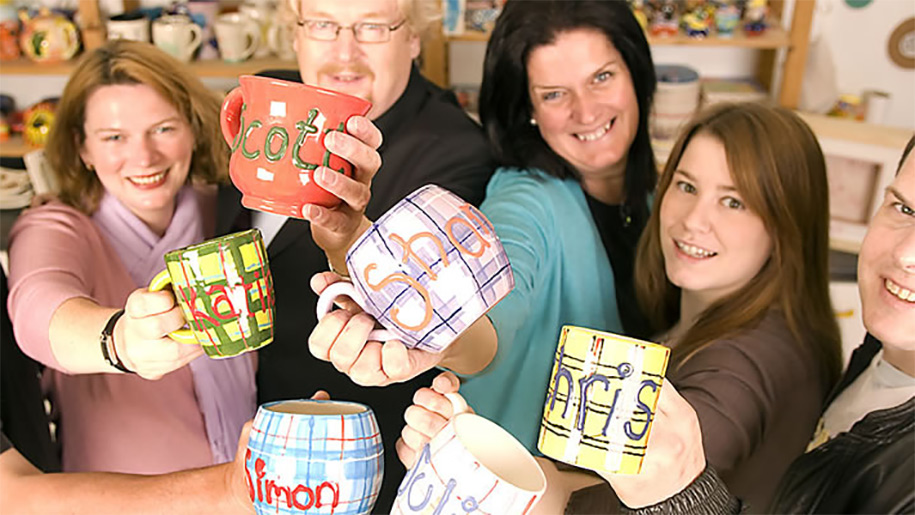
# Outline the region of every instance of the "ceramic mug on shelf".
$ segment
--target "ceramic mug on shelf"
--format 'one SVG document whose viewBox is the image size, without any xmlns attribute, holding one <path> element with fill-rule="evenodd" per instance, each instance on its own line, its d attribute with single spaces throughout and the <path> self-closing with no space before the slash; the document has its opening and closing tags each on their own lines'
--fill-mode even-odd
<svg viewBox="0 0 915 515">
<path fill-rule="evenodd" d="M 470 412 L 461 396 L 449 393 L 455 414 L 443 429 L 424 446 L 415 463 L 402 480 L 391 511 L 392 515 L 454 513 L 473 513 L 511 515 L 528 513 L 545 491 L 547 478 L 532 455 L 508 432 L 493 422 Z"/>
<path fill-rule="evenodd" d="M 230 175 L 232 182 L 243 194 L 242 203 L 246 208 L 301 218 L 304 204 L 316 204 L 328 207 L 338 204 L 341 200 L 313 183 L 312 173 L 319 166 L 325 166 L 351 177 L 354 169 L 350 163 L 326 150 L 323 141 L 329 131 L 345 132 L 346 121 L 353 115 L 366 115 L 372 103 L 356 97 L 312 86 L 269 78 L 244 75 L 239 78 L 240 85 L 229 93 L 223 102 L 220 117 L 222 135 L 231 148 Z"/>
<path fill-rule="evenodd" d="M 342 515 L 369 514 L 373 508 L 382 484 L 384 464 L 383 447 L 379 428 L 373 412 L 368 406 L 352 402 L 305 400 L 290 400 L 267 403 L 259 406 L 249 437 L 245 460 L 248 491 L 256 512 L 260 515 L 311 513 Z"/>
<path fill-rule="evenodd" d="M 152 23 L 152 35 L 155 45 L 182 62 L 189 62 L 197 49 L 203 41 L 202 29 L 194 23 L 185 15 L 166 15 L 158 18 Z"/>
<path fill-rule="evenodd" d="M 108 40 L 122 39 L 146 42 L 150 42 L 150 20 L 141 12 L 131 12 L 113 16 L 108 21 L 106 25 Z"/>
<path fill-rule="evenodd" d="M 639 472 L 647 445 L 648 438 L 669 356 L 669 349 L 664 346 L 617 335 L 574 326 L 563 326 L 550 378 L 537 448 L 545 455 L 572 465 L 590 469 L 617 473 L 634 474 Z"/>
<path fill-rule="evenodd" d="M 409 347 L 435 352 L 443 351 L 467 328 L 503 298 L 515 285 L 508 258 L 491 224 L 480 211 L 456 195 L 436 185 L 426 185 L 410 194 L 378 219 L 347 251 L 346 262 L 352 282 L 339 282 L 328 287 L 319 298 L 316 314 L 319 320 L 331 309 L 334 299 L 341 295 L 350 297 L 389 331 L 374 331 L 368 338 L 382 341 L 398 339 Z"/>
<path fill-rule="evenodd" d="M 246 16 L 238 13 L 229 13 L 218 16 L 215 23 L 215 30 L 219 51 L 223 60 L 227 62 L 241 62 L 250 58 L 255 52 L 261 43 L 260 28 L 257 23 Z"/>
<path fill-rule="evenodd" d="M 274 335 L 274 302 L 273 283 L 262 238 L 257 228 L 217 238 L 166 253 L 165 257 L 166 269 L 153 278 L 149 286 L 149 291 L 158 291 L 171 286 L 189 327 L 174 332 L 168 335 L 180 343 L 200 344 L 210 358 L 232 357 L 264 346 L 272 342 Z"/>
</svg>

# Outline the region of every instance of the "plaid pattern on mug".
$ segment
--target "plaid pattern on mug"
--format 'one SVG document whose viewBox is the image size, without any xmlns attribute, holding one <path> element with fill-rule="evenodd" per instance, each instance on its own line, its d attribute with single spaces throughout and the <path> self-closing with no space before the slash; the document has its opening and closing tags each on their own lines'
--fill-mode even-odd
<svg viewBox="0 0 915 515">
<path fill-rule="evenodd" d="M 310 401 L 280 401 L 264 404 L 258 410 L 250 435 L 246 460 L 247 479 L 257 514 L 323 513 L 339 515 L 366 514 L 371 512 L 382 484 L 384 459 L 381 436 L 373 411 L 366 406 L 350 402 Z M 355 406 L 360 412 L 349 414 L 296 414 L 273 411 L 269 408 L 286 403 L 299 403 Z"/>
</svg>

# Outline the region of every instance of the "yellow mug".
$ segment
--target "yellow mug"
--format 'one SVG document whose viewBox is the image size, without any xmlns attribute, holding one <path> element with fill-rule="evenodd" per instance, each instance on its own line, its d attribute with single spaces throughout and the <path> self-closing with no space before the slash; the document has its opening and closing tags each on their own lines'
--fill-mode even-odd
<svg viewBox="0 0 915 515">
<path fill-rule="evenodd" d="M 640 470 L 669 357 L 669 348 L 660 345 L 614 334 L 573 326 L 563 326 L 557 347 L 541 423 L 538 448 L 546 456 L 579 467 L 616 473 L 635 474 Z"/>
</svg>

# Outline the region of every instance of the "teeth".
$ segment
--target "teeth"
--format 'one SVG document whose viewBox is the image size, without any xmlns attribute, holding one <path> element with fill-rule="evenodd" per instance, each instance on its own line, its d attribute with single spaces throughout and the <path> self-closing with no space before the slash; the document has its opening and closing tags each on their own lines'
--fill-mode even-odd
<svg viewBox="0 0 915 515">
<path fill-rule="evenodd" d="M 885 279 L 885 288 L 892 294 L 898 298 L 904 301 L 908 302 L 915 303 L 915 292 L 911 291 L 908 289 L 900 286 L 889 279 Z"/>
<path fill-rule="evenodd" d="M 612 120 L 596 131 L 589 134 L 576 134 L 576 137 L 581 141 L 594 141 L 598 139 L 604 135 L 611 128 L 612 124 Z"/>
<path fill-rule="evenodd" d="M 165 176 L 166 172 L 164 171 L 153 175 L 128 177 L 130 178 L 127 179 L 136 184 L 141 185 L 147 185 L 154 184 L 158 182 Z"/>
<path fill-rule="evenodd" d="M 701 258 L 711 257 L 717 255 L 717 253 L 713 252 L 691 245 L 684 244 L 678 241 L 675 242 L 679 249 L 688 255 L 692 257 Z"/>
</svg>

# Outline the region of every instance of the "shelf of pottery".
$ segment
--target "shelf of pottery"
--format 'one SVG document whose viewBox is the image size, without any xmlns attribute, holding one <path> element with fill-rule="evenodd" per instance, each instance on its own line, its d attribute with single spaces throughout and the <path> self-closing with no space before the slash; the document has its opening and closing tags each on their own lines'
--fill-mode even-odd
<svg viewBox="0 0 915 515">
<path fill-rule="evenodd" d="M 168 9 L 158 8 L 136 9 L 105 19 L 100 12 L 97 0 L 79 0 L 79 15 L 43 9 L 18 8 L 9 0 L 0 1 L 0 75 L 66 76 L 70 74 L 82 50 L 99 46 L 107 39 L 127 39 L 151 42 L 181 61 L 188 63 L 195 74 L 201 77 L 222 77 L 231 78 L 268 69 L 296 67 L 292 42 L 296 20 L 287 3 L 281 0 L 249 0 L 239 3 L 210 0 L 192 0 L 173 4 Z M 21 156 L 41 144 L 19 134 L 10 136 L 8 123 L 0 126 L 0 156 Z"/>
<path fill-rule="evenodd" d="M 664 163 L 677 129 L 703 103 L 726 101 L 756 101 L 771 98 L 770 91 L 778 91 L 776 103 L 794 109 L 798 103 L 815 1 L 795 1 L 788 29 L 779 20 L 785 12 L 783 0 L 629 0 L 630 6 L 645 30 L 648 41 L 653 47 L 680 46 L 698 53 L 712 47 L 728 47 L 752 49 L 760 52 L 755 76 L 732 80 L 700 78 L 696 71 L 682 66 L 657 66 L 657 73 L 659 81 L 651 123 L 658 160 Z M 478 85 L 451 84 L 448 66 L 449 45 L 453 43 L 485 43 L 504 2 L 499 0 L 446 0 L 441 33 L 423 43 L 424 73 L 439 84 L 453 89 L 468 112 L 475 113 Z M 784 51 L 780 78 L 776 84 L 776 66 L 779 51 Z"/>
</svg>

